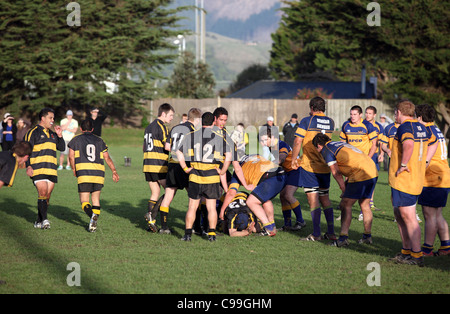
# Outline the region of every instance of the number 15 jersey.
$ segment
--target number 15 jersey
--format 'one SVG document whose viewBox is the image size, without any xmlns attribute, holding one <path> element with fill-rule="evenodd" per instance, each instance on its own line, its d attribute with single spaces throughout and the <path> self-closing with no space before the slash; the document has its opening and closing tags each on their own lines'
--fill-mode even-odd
<svg viewBox="0 0 450 314">
<path fill-rule="evenodd" d="M 107 152 L 108 148 L 104 141 L 99 137 L 90 132 L 86 132 L 76 136 L 69 142 L 68 147 L 74 151 L 75 155 L 75 167 L 78 184 L 85 183 L 91 183 L 104 184 L 105 170 L 103 153 Z"/>
</svg>

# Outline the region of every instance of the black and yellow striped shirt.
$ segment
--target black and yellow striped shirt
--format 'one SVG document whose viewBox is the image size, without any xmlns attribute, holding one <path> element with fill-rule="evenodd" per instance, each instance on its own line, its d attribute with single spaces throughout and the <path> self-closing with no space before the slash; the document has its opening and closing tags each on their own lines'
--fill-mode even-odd
<svg viewBox="0 0 450 314">
<path fill-rule="evenodd" d="M 145 130 L 144 136 L 143 153 L 144 151 L 143 160 L 143 172 L 156 173 L 167 173 L 168 169 L 168 162 L 169 152 L 165 148 L 165 144 L 168 139 L 168 129 L 160 119 L 155 119 Z"/>
<path fill-rule="evenodd" d="M 0 181 L 4 182 L 4 186 L 12 187 L 18 167 L 18 163 L 16 159 L 16 155 L 10 151 L 2 151 L 4 152 L 0 152 Z"/>
<path fill-rule="evenodd" d="M 77 180 L 78 184 L 85 183 L 91 183 L 104 184 L 105 170 L 103 153 L 107 152 L 108 148 L 104 141 L 98 136 L 90 132 L 85 132 L 76 136 L 69 142 L 68 147 L 74 151 L 74 157 Z"/>
<path fill-rule="evenodd" d="M 57 165 L 56 150 L 63 151 L 65 150 L 65 143 L 62 137 L 58 137 L 56 133 L 41 126 L 37 125 L 29 130 L 25 135 L 24 140 L 29 142 L 33 148 L 32 153 L 26 164 L 27 167 L 31 166 L 33 170 L 32 180 L 50 179 L 55 182 L 57 182 Z"/>
<path fill-rule="evenodd" d="M 202 127 L 202 128 L 186 135 L 178 149 L 180 151 L 184 154 L 186 162 L 190 162 L 192 169 L 189 176 L 189 181 L 201 184 L 207 184 L 220 183 L 220 178 L 217 170 L 220 166 L 222 162 L 224 152 L 229 151 L 229 147 L 222 136 L 214 132 L 212 128 Z"/>
</svg>

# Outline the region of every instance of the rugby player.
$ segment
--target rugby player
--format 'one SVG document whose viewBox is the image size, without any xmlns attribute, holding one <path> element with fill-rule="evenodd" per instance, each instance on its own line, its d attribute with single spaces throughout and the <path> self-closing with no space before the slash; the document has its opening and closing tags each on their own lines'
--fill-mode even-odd
<svg viewBox="0 0 450 314">
<path fill-rule="evenodd" d="M 105 169 L 104 160 L 112 172 L 112 180 L 117 183 L 120 179 L 112 160 L 109 155 L 107 146 L 100 136 L 93 134 L 93 127 L 92 120 L 83 120 L 80 125 L 82 133 L 76 136 L 68 143 L 69 151 L 69 161 L 74 175 L 77 179 L 79 196 L 82 209 L 88 216 L 90 220 L 88 228 L 88 232 L 95 232 L 97 228 L 97 222 L 101 211 L 100 198 L 101 191 L 104 185 Z"/>
<path fill-rule="evenodd" d="M 324 114 L 326 105 L 325 100 L 320 97 L 315 97 L 310 100 L 309 106 L 310 108 L 310 116 L 303 118 L 300 122 L 295 134 L 294 147 L 293 147 L 291 167 L 294 169 L 300 168 L 300 175 L 310 208 L 313 225 L 313 233 L 307 236 L 304 240 L 313 241 L 318 241 L 324 239 L 335 240 L 333 208 L 329 199 L 330 177 L 330 170 L 320 154 L 311 142 L 316 134 L 321 133 L 328 135 L 331 138 L 334 127 L 334 121 Z M 327 224 L 327 230 L 322 238 L 320 224 L 322 209 L 324 213 Z M 300 159 L 296 158 L 302 148 L 303 153 Z"/>
<path fill-rule="evenodd" d="M 228 149 L 225 153 L 225 159 L 222 158 L 223 154 L 224 138 L 220 135 L 213 131 L 214 116 L 211 112 L 207 112 L 202 115 L 202 127 L 197 130 L 186 135 L 184 139 L 181 143 L 176 153 L 180 165 L 185 172 L 189 174 L 189 185 L 188 192 L 189 202 L 188 209 L 185 220 L 185 234 L 182 239 L 184 241 L 191 241 L 192 229 L 200 203 L 202 197 L 204 197 L 208 214 L 208 218 L 209 228 L 207 233 L 209 241 L 216 241 L 216 231 L 217 219 L 216 200 L 221 197 L 221 177 L 225 178 L 226 172 L 231 163 L 232 158 L 232 154 Z M 190 167 L 187 166 L 186 161 L 190 161 Z M 224 147 L 231 147 L 227 145 Z"/>
<path fill-rule="evenodd" d="M 319 133 L 313 138 L 313 144 L 317 150 L 323 156 L 342 192 L 340 205 L 339 206 L 342 213 L 341 224 L 341 230 L 339 238 L 331 244 L 334 246 L 340 247 L 349 245 L 348 239 L 348 235 L 352 217 L 352 206 L 357 200 L 365 216 L 367 211 L 371 211 L 370 204 L 370 200 L 378 178 L 378 172 L 374 163 L 370 161 L 370 157 L 351 145 L 341 142 L 331 141 L 327 135 Z M 358 243 L 363 243 L 372 244 L 372 239 L 371 234 L 372 220 L 364 220 L 364 233 L 362 239 Z"/>
<path fill-rule="evenodd" d="M 161 228 L 158 233 L 168 234 L 171 233 L 167 223 L 167 218 L 169 211 L 169 207 L 178 189 L 187 189 L 189 184 L 189 176 L 181 167 L 176 156 L 176 152 L 180 144 L 186 135 L 196 130 L 201 122 L 201 110 L 197 108 L 191 108 L 188 113 L 186 122 L 176 125 L 172 128 L 169 134 L 169 141 L 166 142 L 165 147 L 166 150 L 171 152 L 168 165 L 168 171 L 166 181 L 165 193 L 159 209 L 161 217 Z M 186 162 L 187 166 L 190 167 L 190 162 Z"/>
<path fill-rule="evenodd" d="M 396 255 L 393 260 L 399 263 L 423 266 L 423 254 L 421 250 L 421 232 L 420 227 L 415 215 L 417 200 L 422 191 L 424 185 L 426 165 L 428 164 L 436 151 L 438 143 L 436 137 L 424 126 L 415 119 L 415 105 L 411 102 L 407 100 L 402 100 L 397 105 L 395 111 L 395 116 L 396 122 L 400 124 L 394 138 L 389 169 L 389 184 L 391 187 L 391 194 L 395 217 L 398 224 L 403 246 L 400 254 Z"/>
<path fill-rule="evenodd" d="M 448 224 L 442 214 L 443 209 L 447 203 L 448 194 L 450 190 L 450 170 L 447 159 L 448 154 L 444 135 L 434 123 L 436 112 L 434 108 L 426 104 L 416 106 L 415 110 L 418 121 L 432 132 L 439 142 L 435 153 L 429 162 L 425 174 L 424 187 L 418 199 L 418 204 L 421 205 L 425 220 L 424 241 L 422 245 L 422 251 L 425 256 L 437 256 L 450 254 L 450 241 Z M 437 234 L 440 240 L 440 248 L 435 252 L 431 251 Z"/>
<path fill-rule="evenodd" d="M 301 205 L 294 195 L 298 188 L 302 186 L 300 178 L 300 169 L 292 169 L 292 148 L 286 143 L 276 138 L 272 133 L 271 128 L 260 128 L 259 138 L 260 142 L 263 146 L 268 147 L 273 156 L 279 156 L 274 160 L 278 160 L 280 165 L 282 166 L 286 173 L 287 179 L 285 188 L 280 193 L 280 199 L 282 207 L 282 212 L 284 220 L 284 226 L 279 230 L 293 231 L 297 231 L 306 226 L 306 224 L 302 216 Z M 291 211 L 295 212 L 296 222 L 292 227 L 291 216 Z"/>
<path fill-rule="evenodd" d="M 28 160 L 32 152 L 32 148 L 30 142 L 22 141 L 15 144 L 10 151 L 4 151 L 0 152 L 0 188 L 4 187 L 2 186 L 12 187 L 14 182 L 16 173 L 18 168 L 23 167 Z"/>
<path fill-rule="evenodd" d="M 50 229 L 50 222 L 47 218 L 48 207 L 52 192 L 57 181 L 57 167 L 56 150 L 65 151 L 65 143 L 62 134 L 62 128 L 58 125 L 54 125 L 55 114 L 53 109 L 49 108 L 43 108 L 39 114 L 39 123 L 28 131 L 23 139 L 30 143 L 33 148 L 30 158 L 26 163 L 26 174 L 30 177 L 38 192 L 38 215 L 34 227 L 40 229 Z M 50 130 L 53 126 L 55 131 Z"/>
<path fill-rule="evenodd" d="M 157 201 L 162 201 L 163 196 L 160 197 L 161 186 L 165 189 L 166 181 L 166 177 L 168 169 L 168 163 L 169 151 L 165 150 L 165 145 L 168 140 L 168 129 L 165 123 L 170 123 L 173 119 L 175 110 L 170 104 L 164 103 L 159 106 L 158 111 L 158 118 L 156 119 L 146 127 L 144 135 L 143 154 L 143 171 L 150 188 L 151 196 L 148 202 L 148 209 L 144 217 L 147 222 L 147 230 L 153 232 L 157 232 L 158 230 L 155 223 L 158 210 Z"/>
</svg>

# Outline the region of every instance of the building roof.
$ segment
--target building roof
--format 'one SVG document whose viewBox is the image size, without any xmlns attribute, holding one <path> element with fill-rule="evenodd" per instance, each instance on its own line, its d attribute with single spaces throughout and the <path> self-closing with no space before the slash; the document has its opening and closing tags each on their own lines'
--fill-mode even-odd
<svg viewBox="0 0 450 314">
<path fill-rule="evenodd" d="M 274 81 L 262 80 L 256 82 L 245 88 L 227 96 L 227 98 L 267 99 L 293 99 L 297 94 L 298 90 L 308 88 L 313 90 L 317 88 L 321 88 L 328 94 L 332 93 L 332 99 L 371 99 L 376 97 L 374 84 L 367 81 L 364 96 L 361 92 L 361 82 L 326 81 Z"/>
</svg>

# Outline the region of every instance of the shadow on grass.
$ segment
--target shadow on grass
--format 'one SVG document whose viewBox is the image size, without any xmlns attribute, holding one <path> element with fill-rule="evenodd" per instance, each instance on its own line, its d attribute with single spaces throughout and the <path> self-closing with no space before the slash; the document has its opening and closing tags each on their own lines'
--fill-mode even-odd
<svg viewBox="0 0 450 314">
<path fill-rule="evenodd" d="M 67 284 L 67 276 L 72 272 L 67 270 L 67 266 L 70 261 L 65 257 L 56 253 L 52 248 L 41 242 L 34 236 L 36 232 L 45 232 L 51 235 L 52 230 L 40 230 L 34 229 L 32 223 L 34 223 L 37 213 L 37 208 L 26 203 L 20 202 L 10 198 L 0 200 L 0 210 L 7 215 L 13 215 L 24 219 L 31 224 L 25 227 L 16 220 L 12 219 L 7 222 L 0 225 L 3 235 L 8 238 L 8 242 L 22 249 L 23 253 L 29 256 L 33 263 L 45 265 L 45 268 L 52 272 L 52 276 L 56 275 L 62 286 Z M 82 285 L 74 288 L 73 293 L 114 293 L 103 283 L 104 281 L 101 277 L 94 274 L 88 274 L 82 273 Z M 66 207 L 49 205 L 49 215 L 53 215 L 61 219 L 77 225 L 86 225 L 77 216 Z M 40 292 L 45 293 L 45 291 Z"/>
</svg>

